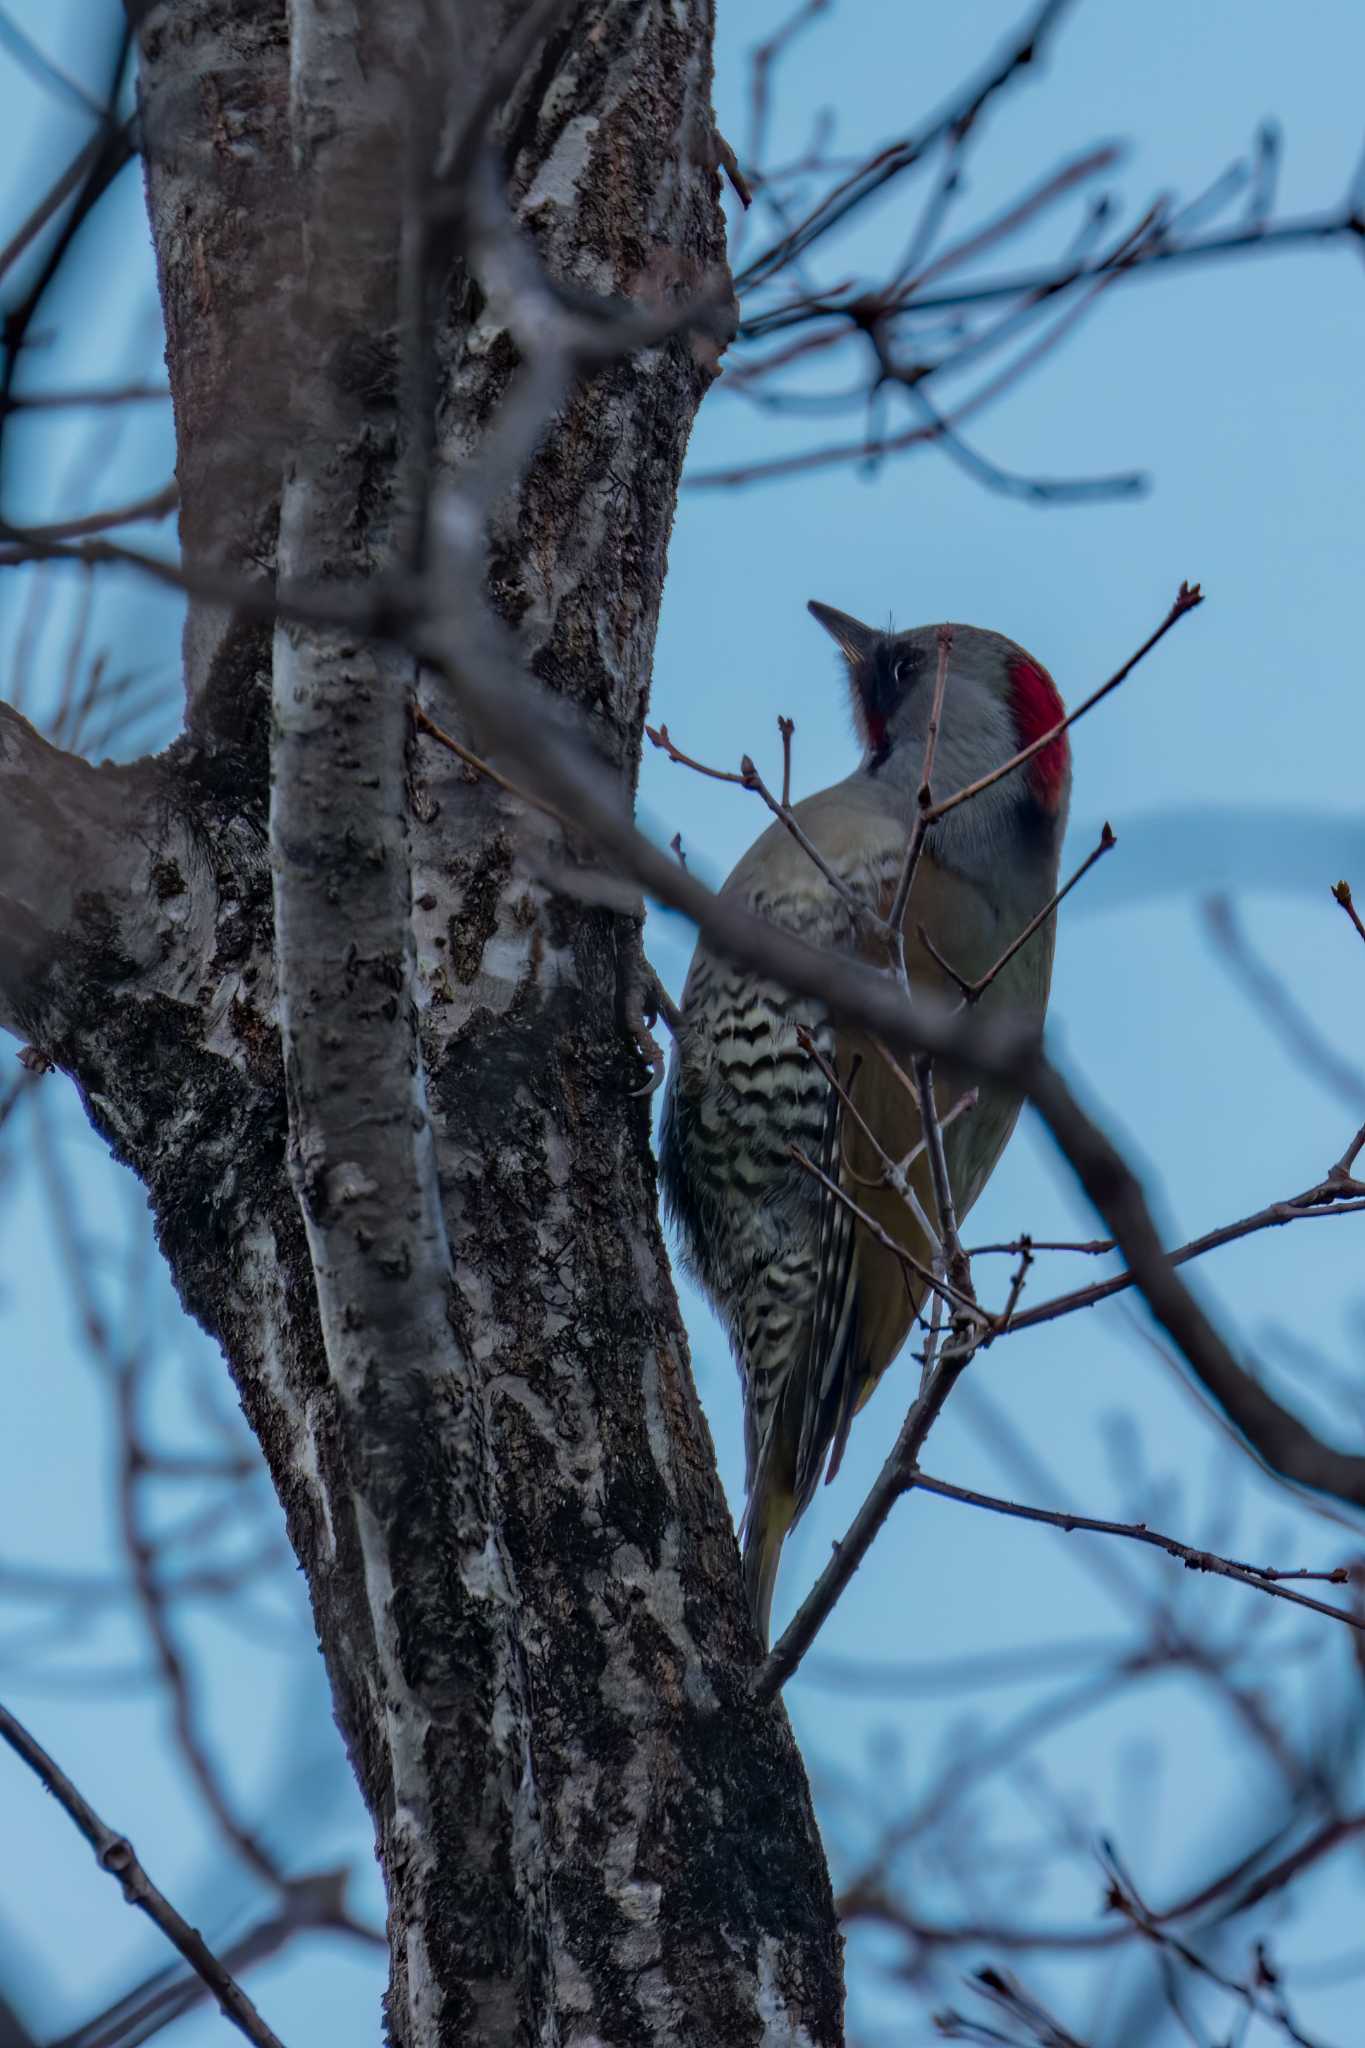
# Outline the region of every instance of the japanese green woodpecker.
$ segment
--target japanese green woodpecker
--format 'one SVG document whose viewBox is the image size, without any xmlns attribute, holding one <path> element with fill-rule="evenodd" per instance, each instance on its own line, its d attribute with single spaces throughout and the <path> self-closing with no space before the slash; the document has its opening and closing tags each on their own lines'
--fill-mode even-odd
<svg viewBox="0 0 1365 2048">
<path fill-rule="evenodd" d="M 781 1544 L 825 1475 L 834 1477 L 852 1419 L 906 1341 L 921 1308 L 926 1286 L 793 1152 L 796 1147 L 922 1267 L 933 1266 L 934 1191 L 913 1091 L 868 1038 L 834 1025 L 822 1006 L 709 951 L 703 941 L 691 962 L 663 1113 L 660 1160 L 666 1203 L 681 1236 L 685 1262 L 725 1324 L 738 1362 L 744 1398 L 748 1498 L 742 1528 L 746 1585 L 755 1624 L 765 1644 Z M 780 820 L 769 826 L 729 876 L 723 892 L 815 944 L 887 962 L 887 947 L 847 897 L 888 913 L 911 838 L 938 669 L 938 627 L 884 633 L 814 602 L 808 608 L 836 641 L 845 663 L 863 758 L 848 778 L 794 805 L 793 816 L 843 887 L 836 888 Z M 948 812 L 928 830 L 904 917 L 905 952 L 913 993 L 955 1002 L 959 992 L 935 952 L 967 983 L 984 977 L 1054 894 L 1070 789 L 1070 749 L 1064 732 L 1010 773 Z M 995 632 L 955 624 L 930 779 L 935 803 L 987 775 L 1057 725 L 1064 708 L 1048 672 L 1019 645 Z M 1019 1098 L 991 1084 L 943 1132 L 956 1215 L 963 1218 L 981 1192 L 1017 1120 Z M 987 986 L 978 1011 L 1043 1019 L 1051 979 L 1054 922 L 1050 917 Z M 935 1075 L 935 1101 L 944 1114 L 969 1084 L 946 1063 Z M 888 1183 L 884 1163 L 909 1157 L 913 1204 Z M 807 1031 L 848 1095 L 845 1103 L 798 1038 Z"/>
</svg>

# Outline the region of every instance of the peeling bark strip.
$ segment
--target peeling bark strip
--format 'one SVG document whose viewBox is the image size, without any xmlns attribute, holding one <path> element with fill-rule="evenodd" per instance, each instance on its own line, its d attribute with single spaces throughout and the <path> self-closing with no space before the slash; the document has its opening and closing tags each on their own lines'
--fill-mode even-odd
<svg viewBox="0 0 1365 2048">
<path fill-rule="evenodd" d="M 187 733 L 161 760 L 100 772 L 52 752 L 19 720 L 0 716 L 0 1020 L 35 1037 L 77 1081 L 94 1121 L 143 1179 L 182 1300 L 221 1341 L 285 1508 L 388 1883 L 392 1964 L 387 2025 L 397 2048 L 840 2042 L 839 1937 L 803 1772 L 782 1710 L 754 1707 L 737 1560 L 658 1229 L 646 1110 L 618 1008 L 618 946 L 630 924 L 527 881 L 518 807 L 409 734 L 404 662 L 336 632 L 261 627 L 197 605 L 186 632 Z M 426 454 L 400 427 L 404 147 L 436 149 L 518 10 L 489 0 L 159 0 L 139 20 L 148 196 L 167 318 L 186 553 L 233 575 L 355 583 L 407 553 Z M 709 0 L 571 0 L 507 99 L 501 125 L 513 207 L 555 282 L 667 305 L 688 299 L 723 262 L 711 123 Z M 601 755 L 634 779 L 677 478 L 692 417 L 712 373 L 704 349 L 678 340 L 609 368 L 567 401 L 493 523 L 488 588 L 538 676 L 590 716 Z M 497 301 L 460 267 L 427 296 L 434 342 L 435 474 L 457 478 L 486 442 L 518 358 Z"/>
</svg>

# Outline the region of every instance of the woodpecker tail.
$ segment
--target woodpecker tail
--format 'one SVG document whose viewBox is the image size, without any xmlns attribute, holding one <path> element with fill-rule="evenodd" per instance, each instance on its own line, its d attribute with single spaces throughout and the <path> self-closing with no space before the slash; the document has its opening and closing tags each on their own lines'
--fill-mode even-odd
<svg viewBox="0 0 1365 2048">
<path fill-rule="evenodd" d="M 779 1486 L 770 1491 L 763 1487 L 757 1487 L 745 1522 L 743 1560 L 746 1591 L 756 1631 L 765 1651 L 769 1646 L 771 1606 L 783 1542 L 794 1518 L 795 1498 L 789 1489 Z"/>
</svg>

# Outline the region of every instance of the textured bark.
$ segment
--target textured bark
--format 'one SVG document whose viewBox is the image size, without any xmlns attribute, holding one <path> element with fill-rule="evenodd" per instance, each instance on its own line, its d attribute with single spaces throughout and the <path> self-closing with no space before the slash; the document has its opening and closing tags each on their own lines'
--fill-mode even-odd
<svg viewBox="0 0 1365 2048">
<path fill-rule="evenodd" d="M 20 722 L 0 728 L 0 772 L 39 794 L 0 812 L 5 894 L 0 1005 L 75 1077 L 95 1121 L 144 1182 L 185 1305 L 220 1339 L 283 1501 L 388 1883 L 393 1961 L 387 2020 L 398 2043 L 827 2043 L 841 2039 L 838 1935 L 803 1772 L 781 1709 L 755 1708 L 736 1553 L 660 1238 L 639 1061 L 620 1019 L 619 977 L 630 921 L 552 894 L 527 874 L 518 806 L 408 734 L 404 662 L 333 632 L 268 628 L 197 606 L 186 634 L 187 735 L 163 759 L 111 777 L 49 755 Z M 187 556 L 257 575 L 359 580 L 393 562 L 424 457 L 398 434 L 394 211 L 366 190 L 362 147 L 391 148 L 404 66 L 444 63 L 440 6 L 176 0 L 142 23 L 149 201 L 167 313 Z M 687 295 L 723 260 L 711 122 L 707 0 L 596 0 L 569 10 L 513 92 L 503 120 L 513 202 L 560 283 L 655 300 Z M 682 339 L 610 369 L 571 399 L 493 524 L 489 590 L 540 678 L 587 714 L 601 755 L 633 783 L 678 470 L 710 369 Z M 437 317 L 436 472 L 455 474 L 477 449 L 515 368 L 516 350 L 476 283 L 457 269 Z M 22 885 L 47 840 L 71 846 L 60 917 Z M 514 9 L 460 7 L 460 61 L 496 47 Z"/>
<path fill-rule="evenodd" d="M 530 1699 L 513 1577 L 499 1520 L 483 1368 L 453 1324 L 455 1285 L 420 1057 L 404 761 L 413 660 L 343 634 L 281 623 L 274 639 L 271 822 L 276 964 L 290 1121 L 290 1159 L 308 1236 L 330 1380 L 346 1434 L 371 1642 L 350 1645 L 367 1725 L 384 1729 L 381 1840 L 394 1938 L 388 2013 L 395 2038 L 420 2042 L 437 2014 L 471 2041 L 560 2040 Z M 293 380 L 277 554 L 279 575 L 295 587 L 358 579 L 393 556 L 404 525 L 401 489 L 383 471 L 372 485 L 376 440 L 348 364 L 348 338 L 397 328 L 404 107 L 422 105 L 418 56 L 446 80 L 417 8 L 373 9 L 362 40 L 357 8 L 330 0 L 293 0 L 290 111 L 301 240 L 288 308 Z M 461 1844 L 457 1882 L 441 1844 Z M 391 424 L 378 446 L 396 448 Z"/>
</svg>

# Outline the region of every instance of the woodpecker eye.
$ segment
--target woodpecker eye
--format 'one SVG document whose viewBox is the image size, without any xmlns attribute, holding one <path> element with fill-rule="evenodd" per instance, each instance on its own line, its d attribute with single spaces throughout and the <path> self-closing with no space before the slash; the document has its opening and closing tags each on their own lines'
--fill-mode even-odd
<svg viewBox="0 0 1365 2048">
<path fill-rule="evenodd" d="M 893 664 L 892 673 L 894 682 L 901 687 L 908 686 L 914 679 L 921 664 L 921 657 L 917 651 L 910 651 L 898 657 Z"/>
</svg>

